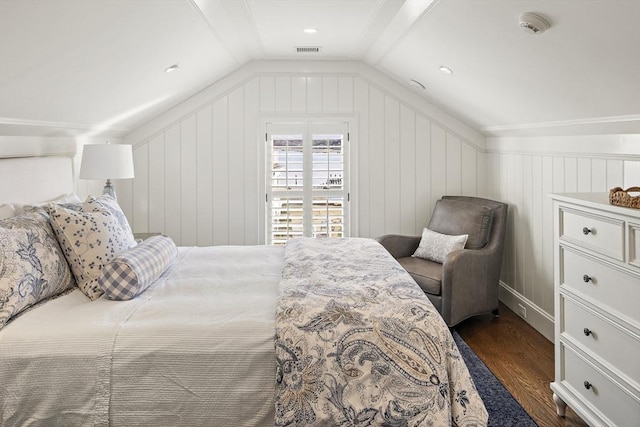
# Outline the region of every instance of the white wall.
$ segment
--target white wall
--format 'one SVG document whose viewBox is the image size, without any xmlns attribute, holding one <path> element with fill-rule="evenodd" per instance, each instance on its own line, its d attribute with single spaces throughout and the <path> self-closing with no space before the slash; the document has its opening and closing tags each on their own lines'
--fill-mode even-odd
<svg viewBox="0 0 640 427">
<path fill-rule="evenodd" d="M 501 300 L 518 313 L 518 303 L 526 308 L 528 321 L 549 339 L 553 339 L 553 212 L 549 193 L 576 192 L 606 192 L 617 185 L 624 188 L 640 185 L 640 135 L 597 135 L 593 136 L 498 138 L 488 138 L 487 171 L 488 196 L 509 203 L 509 215 L 502 275 Z"/>
<path fill-rule="evenodd" d="M 446 114 L 434 108 L 409 90 L 362 64 L 264 64 L 260 63 L 241 70 L 203 93 L 126 137 L 125 142 L 133 144 L 136 176 L 131 186 L 119 186 L 119 200 L 137 232 L 164 232 L 181 245 L 259 244 L 265 242 L 260 223 L 265 197 L 260 190 L 263 134 L 260 117 L 303 117 L 307 116 L 354 117 L 357 125 L 352 131 L 352 236 L 374 237 L 388 233 L 419 234 L 428 221 L 434 201 L 444 194 L 476 195 L 485 188 L 484 137 Z"/>
<path fill-rule="evenodd" d="M 252 63 L 125 137 L 125 142 L 134 145 L 136 177 L 131 185 L 119 186 L 119 200 L 137 232 L 156 231 L 170 235 L 180 245 L 258 244 L 265 241 L 261 234 L 260 213 L 264 206 L 264 195 L 260 190 L 261 145 L 264 141 L 261 117 L 354 116 L 358 126 L 352 133 L 354 185 L 352 208 L 355 214 L 353 236 L 374 237 L 388 233 L 418 234 L 428 222 L 434 201 L 444 194 L 478 195 L 509 203 L 508 231 L 501 283 L 501 300 L 517 312 L 519 303 L 527 309 L 527 321 L 551 340 L 553 336 L 553 301 L 552 212 L 548 193 L 606 191 L 613 187 L 640 184 L 640 135 L 610 135 L 545 137 L 487 138 L 427 102 L 412 91 L 363 64 L 343 63 Z"/>
</svg>

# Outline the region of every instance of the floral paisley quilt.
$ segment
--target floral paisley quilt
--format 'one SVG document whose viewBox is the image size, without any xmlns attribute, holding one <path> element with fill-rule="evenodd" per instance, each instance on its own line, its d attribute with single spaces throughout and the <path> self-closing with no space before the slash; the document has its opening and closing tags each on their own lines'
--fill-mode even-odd
<svg viewBox="0 0 640 427">
<path fill-rule="evenodd" d="M 318 239 L 301 238 L 290 240 L 285 249 L 285 259 L 276 316 L 276 355 L 277 361 L 276 426 L 478 426 L 487 425 L 487 413 L 449 331 L 434 307 L 413 280 L 380 244 L 370 239 Z"/>
</svg>

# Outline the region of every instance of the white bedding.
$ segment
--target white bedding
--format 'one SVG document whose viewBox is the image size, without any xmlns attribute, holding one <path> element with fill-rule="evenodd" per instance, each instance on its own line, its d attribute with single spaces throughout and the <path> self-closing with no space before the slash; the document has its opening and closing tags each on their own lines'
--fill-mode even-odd
<svg viewBox="0 0 640 427">
<path fill-rule="evenodd" d="M 265 426 L 274 424 L 274 382 L 275 376 L 274 321 L 283 261 L 283 248 L 269 246 L 180 248 L 177 263 L 143 294 L 130 301 L 110 301 L 104 298 L 91 302 L 78 290 L 26 312 L 0 330 L 0 426 L 98 425 L 129 426 L 142 424 L 159 426 L 166 425 Z"/>
</svg>

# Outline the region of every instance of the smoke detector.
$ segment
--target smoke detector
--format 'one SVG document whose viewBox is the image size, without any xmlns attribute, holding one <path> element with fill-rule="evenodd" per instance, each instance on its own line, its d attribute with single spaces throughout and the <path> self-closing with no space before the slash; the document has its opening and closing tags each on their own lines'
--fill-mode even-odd
<svg viewBox="0 0 640 427">
<path fill-rule="evenodd" d="M 525 33 L 534 35 L 541 34 L 547 30 L 550 26 L 550 23 L 546 19 L 541 16 L 534 13 L 526 12 L 528 13 L 523 13 L 520 17 L 519 24 L 522 29 Z"/>
</svg>

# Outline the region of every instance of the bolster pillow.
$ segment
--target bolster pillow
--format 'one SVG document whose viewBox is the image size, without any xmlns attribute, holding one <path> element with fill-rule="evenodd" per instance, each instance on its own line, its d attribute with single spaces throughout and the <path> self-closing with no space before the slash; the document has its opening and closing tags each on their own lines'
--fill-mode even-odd
<svg viewBox="0 0 640 427">
<path fill-rule="evenodd" d="M 128 300 L 134 298 L 148 288 L 173 262 L 177 255 L 177 249 L 170 237 L 159 235 L 145 240 L 136 246 L 115 256 L 110 262 L 103 266 L 98 282 L 107 298 L 114 300 Z"/>
</svg>

